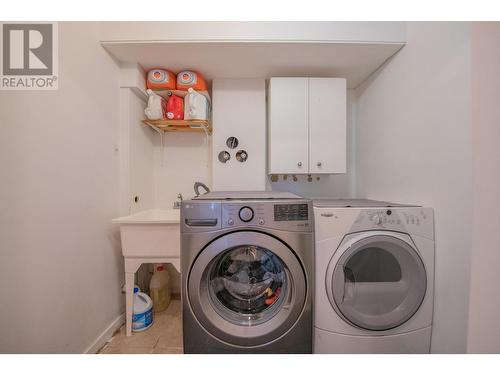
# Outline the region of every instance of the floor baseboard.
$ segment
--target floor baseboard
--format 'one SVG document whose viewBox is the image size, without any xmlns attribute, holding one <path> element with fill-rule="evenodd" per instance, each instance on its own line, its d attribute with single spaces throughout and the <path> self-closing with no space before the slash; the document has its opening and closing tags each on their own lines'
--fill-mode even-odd
<svg viewBox="0 0 500 375">
<path fill-rule="evenodd" d="M 113 335 L 125 322 L 125 314 L 122 314 L 116 318 L 97 338 L 84 352 L 84 354 L 96 354 L 108 341 Z"/>
</svg>

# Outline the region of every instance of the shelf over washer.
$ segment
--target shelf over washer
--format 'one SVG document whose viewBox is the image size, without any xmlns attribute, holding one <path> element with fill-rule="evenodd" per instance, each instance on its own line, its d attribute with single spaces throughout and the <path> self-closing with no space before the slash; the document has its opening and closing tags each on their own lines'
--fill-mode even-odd
<svg viewBox="0 0 500 375">
<path fill-rule="evenodd" d="M 166 41 L 103 41 L 101 45 L 123 65 L 138 64 L 146 70 L 160 66 L 176 72 L 189 68 L 197 68 L 208 81 L 217 78 L 267 78 L 275 76 L 297 76 L 342 77 L 347 79 L 348 88 L 356 88 L 388 59 L 404 46 L 405 42 L 302 41 Z"/>
<path fill-rule="evenodd" d="M 212 131 L 212 127 L 209 121 L 205 120 L 142 120 L 143 123 L 150 126 L 158 131 L 167 132 L 177 131 L 184 132 L 203 132 L 211 136 Z"/>
</svg>

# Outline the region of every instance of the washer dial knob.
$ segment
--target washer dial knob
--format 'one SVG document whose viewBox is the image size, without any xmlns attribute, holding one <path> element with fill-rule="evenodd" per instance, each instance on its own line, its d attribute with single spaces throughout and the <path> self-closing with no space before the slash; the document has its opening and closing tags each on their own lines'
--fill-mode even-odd
<svg viewBox="0 0 500 375">
<path fill-rule="evenodd" d="M 382 224 L 382 217 L 379 215 L 375 215 L 373 219 L 374 219 L 375 224 L 380 225 Z"/>
<path fill-rule="evenodd" d="M 249 207 L 245 207 L 242 207 L 239 212 L 239 218 L 244 222 L 248 222 L 252 220 L 254 216 L 254 214 L 253 210 Z"/>
</svg>

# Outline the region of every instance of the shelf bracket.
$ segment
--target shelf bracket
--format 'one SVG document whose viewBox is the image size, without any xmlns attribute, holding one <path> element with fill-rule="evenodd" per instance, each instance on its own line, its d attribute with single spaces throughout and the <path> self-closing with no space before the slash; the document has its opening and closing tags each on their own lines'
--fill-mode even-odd
<svg viewBox="0 0 500 375">
<path fill-rule="evenodd" d="M 152 124 L 150 123 L 147 124 L 150 126 L 155 130 L 156 130 L 157 133 L 160 134 L 160 147 L 161 159 L 160 164 L 163 169 L 163 163 L 165 159 L 165 150 L 163 136 L 166 134 L 164 133 L 166 132 L 162 131 Z"/>
<path fill-rule="evenodd" d="M 164 156 L 165 152 L 164 147 L 164 136 L 165 132 L 161 130 L 157 127 L 151 123 L 148 122 L 148 125 L 158 133 L 159 133 L 160 137 L 160 144 L 161 162 L 161 166 L 163 169 L 164 165 Z"/>
<path fill-rule="evenodd" d="M 202 126 L 202 127 L 207 139 L 208 139 L 208 138 L 210 135 L 206 126 Z"/>
<path fill-rule="evenodd" d="M 188 129 L 200 129 L 205 135 L 205 145 L 209 151 L 209 138 L 212 132 L 211 126 L 207 120 L 143 120 L 142 122 L 150 127 L 155 131 L 160 134 L 161 144 L 161 167 L 165 166 L 164 165 L 165 154 L 164 145 L 164 136 L 166 132 L 171 131 L 184 131 Z M 211 155 L 207 159 L 207 168 L 208 166 L 208 161 Z"/>
<path fill-rule="evenodd" d="M 161 168 L 165 167 L 164 166 L 165 152 L 164 142 L 164 138 L 165 132 L 160 131 L 158 130 L 160 134 L 160 140 L 161 148 L 160 146 L 161 160 Z"/>
<path fill-rule="evenodd" d="M 161 134 L 165 133 L 159 129 L 159 128 L 154 125 L 150 123 L 147 124 L 154 129 L 156 131 Z"/>
</svg>

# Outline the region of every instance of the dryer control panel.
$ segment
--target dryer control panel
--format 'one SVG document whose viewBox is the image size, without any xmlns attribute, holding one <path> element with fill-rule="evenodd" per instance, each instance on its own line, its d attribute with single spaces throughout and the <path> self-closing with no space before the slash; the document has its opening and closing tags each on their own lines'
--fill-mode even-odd
<svg viewBox="0 0 500 375">
<path fill-rule="evenodd" d="M 367 216 L 370 222 L 375 225 L 385 225 L 394 224 L 398 225 L 401 224 L 401 220 L 398 214 L 394 212 L 390 209 L 381 209 L 377 210 L 371 210 L 367 212 Z"/>
<path fill-rule="evenodd" d="M 433 213 L 432 209 L 423 207 L 396 207 L 394 208 L 383 208 L 365 209 L 361 210 L 350 230 L 352 232 L 370 229 L 392 230 L 402 232 L 408 232 L 416 234 L 427 235 L 427 233 L 433 233 Z"/>
<path fill-rule="evenodd" d="M 379 209 L 375 210 L 368 210 L 366 213 L 368 217 L 369 221 L 376 225 L 399 225 L 403 223 L 407 225 L 411 225 L 420 226 L 427 218 L 427 216 L 424 209 L 415 209 L 406 211 L 402 210 L 386 209 Z"/>
</svg>

